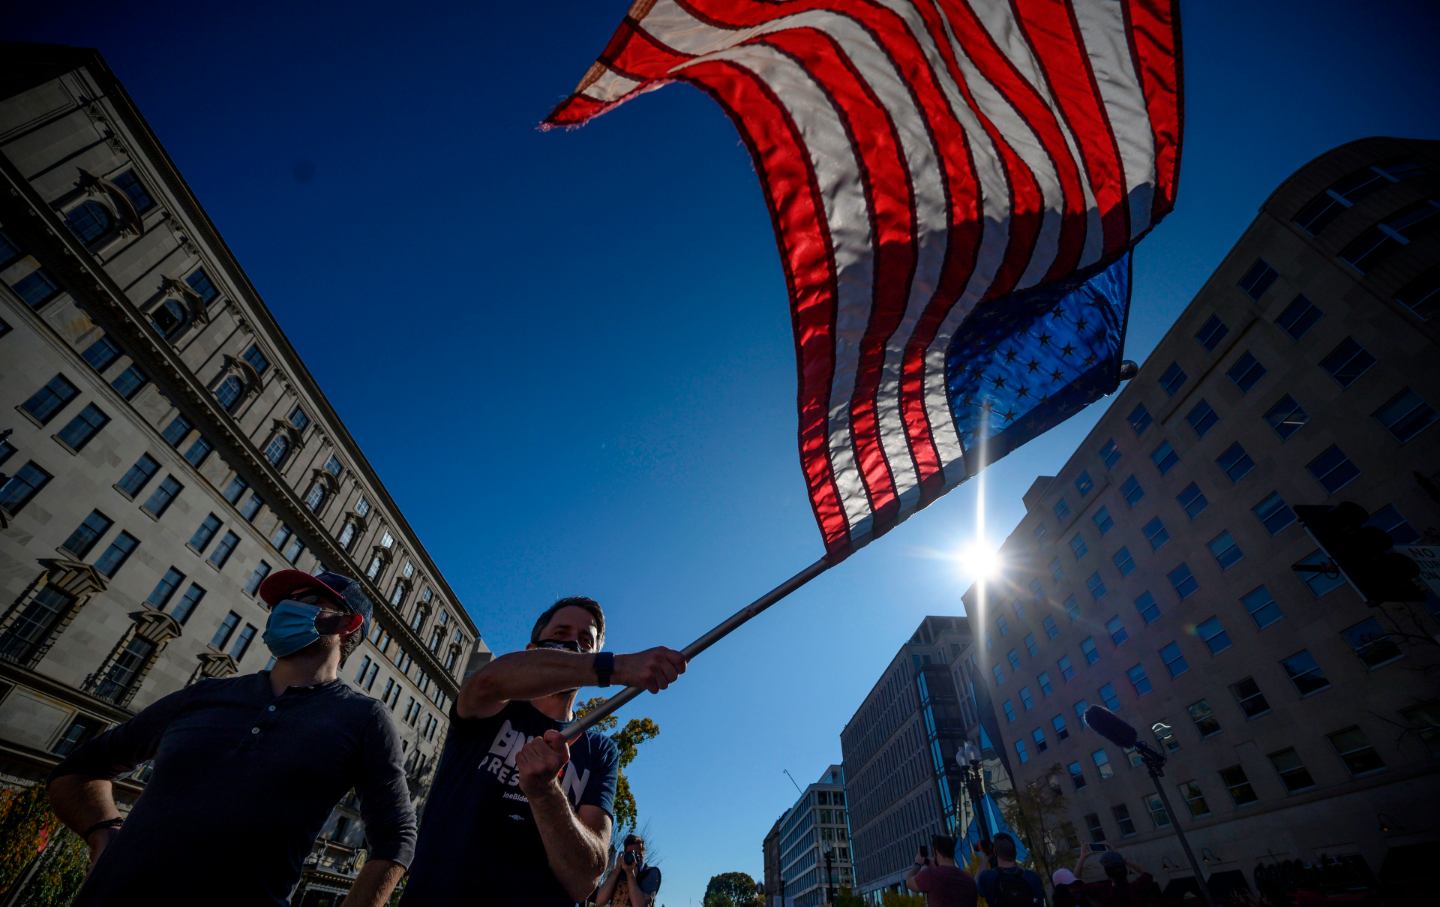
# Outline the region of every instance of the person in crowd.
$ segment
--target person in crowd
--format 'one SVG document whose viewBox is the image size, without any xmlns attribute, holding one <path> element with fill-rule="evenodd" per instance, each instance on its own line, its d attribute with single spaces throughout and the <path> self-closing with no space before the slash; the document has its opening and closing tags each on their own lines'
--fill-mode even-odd
<svg viewBox="0 0 1440 907">
<path fill-rule="evenodd" d="M 616 854 L 615 862 L 595 898 L 598 907 L 652 907 L 661 884 L 661 874 L 659 868 L 645 863 L 645 841 L 637 834 L 628 834 L 625 839 L 622 851 Z"/>
<path fill-rule="evenodd" d="M 570 907 L 592 895 L 607 865 L 619 758 L 613 741 L 593 729 L 568 742 L 560 729 L 572 718 L 575 695 L 583 685 L 608 686 L 612 681 L 659 692 L 687 669 L 684 654 L 661 646 L 630 655 L 602 652 L 606 625 L 600 604 L 587 597 L 571 597 L 558 600 L 537 618 L 525 650 L 500 656 L 466 679 L 451 713 L 451 723 L 420 827 L 416 855 L 401 903 L 406 907 L 446 907 L 466 903 L 511 907 Z"/>
<path fill-rule="evenodd" d="M 313 576 L 298 570 L 282 570 L 267 577 L 257 592 L 271 610 L 262 639 L 276 659 L 269 671 L 200 681 L 162 698 L 121 724 L 79 747 L 53 770 L 47 787 L 56 814 L 89 845 L 91 870 L 72 905 L 287 905 L 305 859 L 332 809 L 352 788 L 359 793 L 368 857 L 344 902 L 345 907 L 378 907 L 385 904 L 410 861 L 416 838 L 416 821 L 403 766 L 400 740 L 388 708 L 338 679 L 340 663 L 361 641 L 374 608 L 355 580 L 329 571 Z M 149 780 L 128 816 L 122 817 L 114 801 L 113 779 L 153 759 Z M 233 865 L 217 873 L 219 854 Z"/>
<path fill-rule="evenodd" d="M 1104 880 L 1086 884 L 1083 890 L 1098 907 L 1147 907 L 1158 902 L 1159 889 L 1151 874 L 1126 860 L 1121 853 L 1115 850 L 1106 850 L 1100 853 L 1099 861 L 1106 876 Z M 1086 863 L 1093 852 L 1087 848 L 1075 870 L 1076 875 L 1082 877 Z M 1134 880 L 1129 877 L 1131 870 L 1135 875 Z"/>
<path fill-rule="evenodd" d="M 1037 907 L 1046 903 L 1043 884 L 1038 874 L 1020 867 L 1016 864 L 1017 849 L 1014 838 L 1003 832 L 994 837 L 992 851 L 996 866 L 980 873 L 977 883 L 980 895 L 985 898 L 989 907 Z"/>
<path fill-rule="evenodd" d="M 970 874 L 958 868 L 955 863 L 955 838 L 944 835 L 934 835 L 931 840 L 930 850 L 934 855 L 933 863 L 928 857 L 923 847 L 919 850 L 914 865 L 905 873 L 905 885 L 909 890 L 925 894 L 927 907 L 974 907 L 977 903 L 977 884 Z"/>
<path fill-rule="evenodd" d="M 1069 869 L 1063 867 L 1054 871 L 1052 875 L 1053 896 L 1052 901 L 1053 907 L 1092 907 L 1093 902 L 1084 891 L 1084 883 Z"/>
</svg>

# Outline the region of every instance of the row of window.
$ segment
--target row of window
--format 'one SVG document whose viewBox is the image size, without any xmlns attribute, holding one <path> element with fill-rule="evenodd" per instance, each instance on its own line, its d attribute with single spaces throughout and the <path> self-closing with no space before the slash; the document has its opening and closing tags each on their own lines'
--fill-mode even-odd
<svg viewBox="0 0 1440 907">
<path fill-rule="evenodd" d="M 30 309 L 37 309 L 58 295 L 62 291 L 58 281 L 42 266 L 37 266 L 25 275 L 7 283 L 11 289 Z M 0 269 L 6 269 L 26 256 L 23 250 L 0 229 Z"/>
<path fill-rule="evenodd" d="M 1352 777 L 1364 777 L 1384 769 L 1386 764 L 1360 727 L 1351 725 L 1324 735 L 1334 753 Z M 1314 779 L 1295 747 L 1287 747 L 1266 754 L 1266 760 L 1287 793 L 1304 792 L 1315 787 Z M 1243 765 L 1237 763 L 1218 770 L 1215 776 L 1237 809 L 1260 801 Z M 1199 778 L 1179 782 L 1177 789 L 1191 817 L 1202 818 L 1212 815 L 1212 808 Z M 1440 711 L 1440 702 L 1431 701 L 1406 710 L 1404 716 L 1409 723 L 1433 724 Z M 1162 830 L 1170 827 L 1170 820 L 1158 795 L 1151 794 L 1144 798 L 1145 808 L 1155 829 Z M 1126 805 L 1111 805 L 1111 814 L 1122 838 L 1134 836 L 1137 832 Z M 1083 816 L 1091 842 L 1100 843 L 1106 840 L 1105 830 L 1098 814 L 1088 813 Z M 1087 783 L 1080 763 L 1072 760 L 1067 769 L 1075 790 L 1083 789 Z M 1114 775 L 1102 750 L 1092 755 L 1102 781 Z M 1439 736 L 1432 733 L 1426 741 L 1434 755 Z"/>
<path fill-rule="evenodd" d="M 379 663 L 367 655 L 364 656 L 352 681 L 357 687 L 367 692 L 372 692 L 379 668 Z M 387 677 L 387 681 L 382 693 L 377 697 L 394 711 L 399 701 L 402 685 L 394 677 Z M 401 720 L 413 727 L 417 726 L 418 719 L 424 710 L 422 705 L 415 697 L 411 695 Z M 433 714 L 427 714 L 427 719 L 420 736 L 432 741 L 440 720 Z M 441 694 L 431 700 L 440 708 L 444 708 L 445 697 Z M 421 674 L 428 682 L 428 675 Z"/>
<path fill-rule="evenodd" d="M 1400 442 L 1408 441 L 1437 421 L 1437 412 L 1408 386 L 1390 398 L 1371 414 Z M 1306 470 L 1329 494 L 1357 478 L 1360 472 L 1338 446 L 1332 445 L 1306 463 Z M 1263 417 L 1282 440 L 1286 440 L 1309 421 L 1309 414 L 1287 393 L 1266 411 Z M 1255 461 L 1238 441 L 1225 448 L 1215 460 L 1217 467 L 1235 484 L 1254 470 Z M 1186 417 L 1200 439 L 1220 420 L 1206 401 L 1200 400 Z M 1151 460 L 1160 475 L 1166 475 L 1180 460 L 1180 455 L 1167 439 L 1152 451 Z M 1133 510 L 1144 498 L 1145 490 L 1137 475 L 1132 474 L 1122 482 L 1119 491 L 1121 499 Z M 1208 503 L 1194 482 L 1177 497 L 1183 509 L 1193 519 Z M 1114 527 L 1115 522 L 1107 507 L 1101 505 L 1091 517 L 1102 538 Z M 1076 561 L 1083 558 L 1089 547 L 1078 529 L 1068 542 Z M 1121 456 L 1114 439 L 1109 439 L 1100 448 L 1102 460 L 1113 466 Z M 1063 525 L 1072 511 L 1063 495 L 1055 502 L 1054 512 Z M 1162 525 L 1153 520 L 1145 529 L 1148 539 L 1163 531 Z M 1038 540 L 1049 532 L 1040 523 L 1034 532 Z M 1077 481 L 1090 482 L 1088 473 L 1083 471 Z"/>
<path fill-rule="evenodd" d="M 1376 618 L 1367 618 L 1341 631 L 1342 638 L 1370 670 L 1400 658 L 1401 651 Z M 1279 662 L 1301 696 L 1329 688 L 1325 673 L 1306 648 Z M 1283 618 L 1284 614 L 1266 587 L 1258 586 L 1239 599 L 1258 629 L 1264 629 Z M 1234 645 L 1219 615 L 1194 624 L 1194 635 L 1213 657 Z M 1189 670 L 1189 662 L 1177 641 L 1170 641 L 1157 650 L 1170 678 L 1177 678 Z M 1147 670 L 1138 662 L 1125 672 L 1137 698 L 1153 690 Z M 1106 630 L 1117 649 L 1130 638 L 1118 614 L 1106 622 Z M 1251 718 L 1270 710 L 1256 687 L 1253 698 L 1236 696 Z M 1100 661 L 1100 650 L 1092 635 L 1080 642 L 1080 655 L 1088 666 Z M 1061 682 L 1073 681 L 1077 670 L 1070 655 L 1061 655 L 1056 663 Z M 1035 674 L 1035 685 L 1044 699 L 1054 694 L 1054 683 L 1047 670 Z M 1035 710 L 1035 696 L 1029 685 L 1023 685 L 1017 693 L 1023 711 Z M 1112 683 L 1099 689 L 1107 709 L 1119 706 Z M 1013 699 L 1001 700 L 1001 711 L 1011 724 L 1018 718 Z M 1135 602 L 1143 617 L 1156 606 L 1147 592 Z M 1007 663 L 1018 672 L 1022 666 L 1016 650 L 1008 651 Z M 1004 683 L 1004 668 L 997 664 L 993 668 L 996 685 Z M 1076 704 L 1076 715 L 1084 714 L 1084 700 Z M 1334 588 L 1345 580 L 1328 579 Z M 1038 740 L 1043 731 L 1037 729 L 1030 735 Z M 1063 724 L 1050 721 L 1058 732 Z M 1027 648 L 1031 648 L 1032 636 L 1027 636 Z M 1246 702 L 1254 706 L 1253 715 Z"/>
<path fill-rule="evenodd" d="M 1375 618 L 1368 618 L 1341 631 L 1341 636 L 1369 671 L 1397 661 L 1403 655 L 1392 636 Z M 1302 699 L 1331 687 L 1328 676 L 1308 649 L 1301 649 L 1278 662 Z M 1261 717 L 1270 710 L 1269 702 L 1251 676 L 1230 685 L 1240 710 L 1249 718 Z M 1196 626 L 1196 634 L 1213 656 L 1231 647 L 1231 639 L 1215 617 Z M 1171 641 L 1158 651 L 1170 677 L 1177 678 L 1191 668 L 1177 642 Z M 1202 700 L 1191 705 L 1190 712 L 1202 738 L 1218 732 L 1220 727 L 1207 703 Z M 1152 691 L 1151 684 L 1143 666 L 1138 664 L 1127 670 L 1127 677 L 1138 699 Z M 1119 708 L 1120 702 L 1113 682 L 1099 687 L 1100 700 L 1113 711 Z M 1058 712 L 1049 723 L 1056 740 L 1063 741 L 1070 736 L 1064 715 Z M 1029 736 L 1039 752 L 1047 751 L 1048 742 L 1044 726 L 1033 728 Z M 1028 686 L 1021 688 L 1018 694 L 1023 709 L 1028 712 L 1035 709 L 1035 699 Z M 1001 706 L 1008 723 L 1014 723 L 1018 717 L 1012 699 L 1005 699 Z M 1040 687 L 1043 696 L 1048 698 L 1053 692 L 1048 676 L 1042 673 Z M 1077 721 L 1083 722 L 1083 713 L 1090 703 L 1080 699 L 1074 706 Z M 1170 749 L 1179 749 L 1172 737 L 1168 742 Z M 1162 722 L 1155 727 L 1169 727 Z"/>
</svg>

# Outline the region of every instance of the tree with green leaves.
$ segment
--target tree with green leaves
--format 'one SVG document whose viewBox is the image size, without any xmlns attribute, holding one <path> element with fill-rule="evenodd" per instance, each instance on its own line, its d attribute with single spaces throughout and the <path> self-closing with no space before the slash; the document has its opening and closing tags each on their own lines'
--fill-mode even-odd
<svg viewBox="0 0 1440 907">
<path fill-rule="evenodd" d="M 924 895 L 890 891 L 886 891 L 881 893 L 881 907 L 925 907 L 926 901 Z"/>
<path fill-rule="evenodd" d="M 1010 825 L 1021 832 L 1031 852 L 1030 859 L 1048 879 L 1055 869 L 1069 862 L 1069 856 L 1079 843 L 1069 819 L 1069 805 L 1063 792 L 1062 779 L 1068 778 L 1068 771 L 1056 763 L 1037 780 L 1026 786 L 1018 786 L 999 802 L 1001 813 Z"/>
<path fill-rule="evenodd" d="M 79 837 L 64 827 L 53 813 L 43 783 L 28 788 L 0 790 L 0 897 L 8 895 L 13 886 L 23 886 L 23 895 L 16 903 L 25 907 L 58 907 L 69 904 L 84 878 L 89 866 L 88 849 Z"/>
<path fill-rule="evenodd" d="M 622 840 L 625 834 L 635 829 L 638 816 L 637 805 L 625 771 L 635 758 L 640 744 L 657 737 L 660 732 L 658 725 L 648 717 L 631 718 L 623 727 L 618 727 L 618 720 L 613 714 L 596 723 L 596 730 L 607 733 L 616 746 L 619 753 L 619 770 L 613 807 L 614 821 L 612 840 Z M 605 701 L 603 697 L 593 697 L 575 706 L 575 718 L 582 717 Z"/>
<path fill-rule="evenodd" d="M 763 907 L 763 886 L 757 883 L 754 878 L 743 872 L 728 872 L 715 875 L 710 879 L 702 901 L 703 907 Z"/>
</svg>

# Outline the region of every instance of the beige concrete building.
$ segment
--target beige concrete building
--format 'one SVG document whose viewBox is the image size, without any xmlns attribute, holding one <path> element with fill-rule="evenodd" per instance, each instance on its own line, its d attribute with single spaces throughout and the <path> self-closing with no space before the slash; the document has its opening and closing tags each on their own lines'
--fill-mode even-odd
<svg viewBox="0 0 1440 907">
<path fill-rule="evenodd" d="M 1143 769 L 1082 724 L 1079 716 L 1090 703 L 1112 708 L 1170 755 L 1164 781 L 1206 874 L 1254 886 L 1255 867 L 1285 861 L 1348 860 L 1357 873 L 1403 874 L 1440 842 L 1434 806 L 1440 799 L 1437 603 L 1369 608 L 1340 576 L 1293 571 L 1292 564 L 1327 560 L 1290 510 L 1297 505 L 1357 501 L 1400 543 L 1437 542 L 1440 374 L 1440 143 L 1371 138 L 1337 148 L 1303 167 L 1274 192 L 1240 240 L 1057 476 L 1040 478 L 1025 496 L 1027 514 L 1002 547 L 1010 572 L 980 609 L 973 588 L 966 598 L 1016 784 L 1063 795 L 1077 837 L 1119 847 L 1166 882 L 1192 875 Z M 1060 864 L 1074 858 L 1073 844 L 1056 824 L 1044 836 Z"/>
<path fill-rule="evenodd" d="M 7 476 L 0 497 L 0 771 L 11 781 L 34 781 L 83 741 L 164 695 L 196 680 L 261 670 L 269 657 L 258 637 L 267 613 L 253 595 L 267 572 L 290 566 L 313 572 L 323 566 L 362 578 L 376 606 L 374 630 L 342 669 L 344 678 L 390 705 L 408 751 L 413 791 L 422 796 L 446 732 L 446 716 L 468 664 L 489 654 L 474 624 L 124 90 L 97 53 L 60 48 L 7 46 L 0 109 L 0 432 L 0 468 Z M 349 803 L 334 813 L 307 873 L 306 905 L 334 902 L 364 843 L 358 815 Z"/>
<path fill-rule="evenodd" d="M 815 907 L 832 903 L 832 895 L 853 887 L 853 878 L 844 774 L 840 765 L 830 765 L 817 781 L 807 786 L 789 810 L 778 821 L 777 853 L 780 895 L 776 902 L 788 907 Z M 770 896 L 767 876 L 767 898 Z"/>
</svg>

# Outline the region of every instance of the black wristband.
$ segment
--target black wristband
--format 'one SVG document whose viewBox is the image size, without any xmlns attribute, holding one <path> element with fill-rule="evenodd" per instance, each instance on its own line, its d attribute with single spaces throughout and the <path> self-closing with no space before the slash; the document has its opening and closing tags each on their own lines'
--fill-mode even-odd
<svg viewBox="0 0 1440 907">
<path fill-rule="evenodd" d="M 615 656 L 613 652 L 601 652 L 594 655 L 594 666 L 598 687 L 607 687 L 611 685 L 611 678 L 614 670 Z"/>
<path fill-rule="evenodd" d="M 123 817 L 116 817 L 105 820 L 96 823 L 85 830 L 81 837 L 88 842 L 89 837 L 97 831 L 105 829 L 120 828 L 124 823 Z"/>
</svg>

